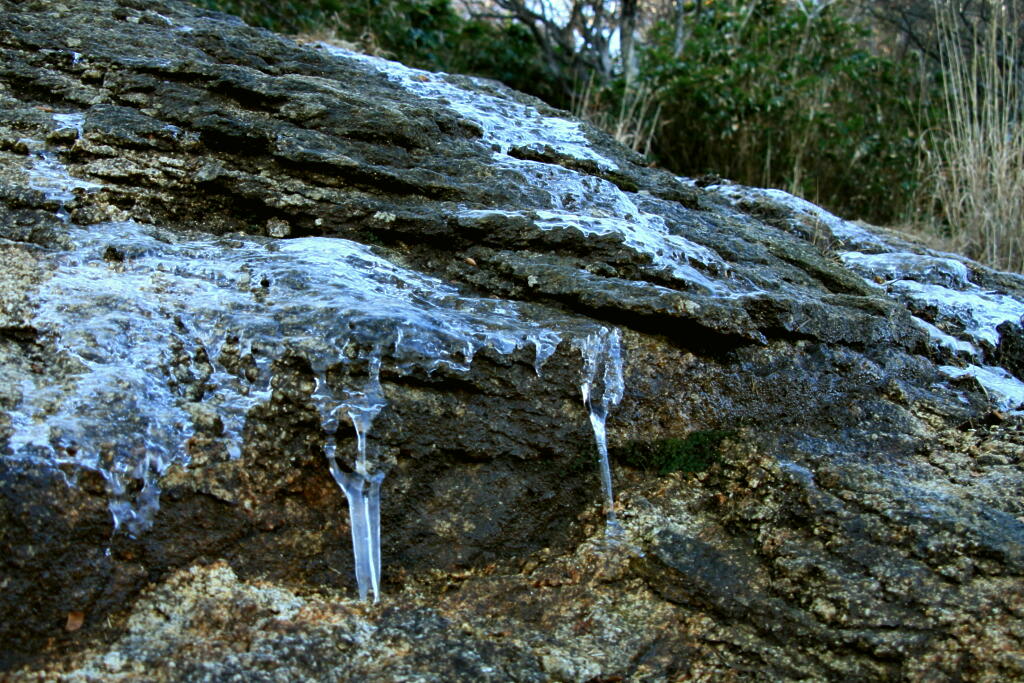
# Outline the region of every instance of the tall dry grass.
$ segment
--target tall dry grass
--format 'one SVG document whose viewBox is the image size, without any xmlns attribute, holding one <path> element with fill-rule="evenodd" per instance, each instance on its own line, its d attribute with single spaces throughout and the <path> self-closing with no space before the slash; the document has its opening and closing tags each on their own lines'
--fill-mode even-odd
<svg viewBox="0 0 1024 683">
<path fill-rule="evenodd" d="M 657 99 L 655 90 L 649 84 L 632 82 L 624 86 L 624 91 L 618 98 L 610 97 L 610 93 L 601 89 L 592 75 L 583 87 L 574 88 L 572 111 L 575 116 L 586 120 L 612 136 L 616 141 L 646 157 L 650 154 L 652 145 L 660 125 L 662 104 Z"/>
<path fill-rule="evenodd" d="M 1024 93 L 1020 55 L 1020 38 L 1016 24 L 1018 0 L 982 0 L 984 15 L 965 15 L 964 0 L 934 0 L 943 66 L 942 91 L 945 117 L 926 139 L 923 159 L 928 202 L 942 221 L 938 227 L 948 239 L 950 247 L 997 268 L 1024 272 Z"/>
</svg>

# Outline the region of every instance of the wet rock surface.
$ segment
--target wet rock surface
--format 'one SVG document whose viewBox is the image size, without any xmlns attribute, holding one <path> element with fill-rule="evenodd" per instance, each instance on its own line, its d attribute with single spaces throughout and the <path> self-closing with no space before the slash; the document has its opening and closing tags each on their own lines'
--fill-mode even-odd
<svg viewBox="0 0 1024 683">
<path fill-rule="evenodd" d="M 129 680 L 317 679 L 322 680 L 821 680 L 1011 680 L 1024 676 L 1024 434 L 1020 347 L 1024 282 L 875 229 L 854 225 L 777 191 L 692 183 L 645 167 L 606 137 L 525 96 L 477 79 L 421 73 L 323 46 L 303 45 L 182 4 L 133 1 L 0 2 L 0 609 L 0 666 L 14 679 Z M 357 436 L 348 416 L 330 430 L 324 400 L 362 386 L 376 356 L 385 405 L 368 434 L 369 450 L 385 470 L 381 513 L 384 601 L 375 606 L 355 601 L 348 507 L 326 466 L 325 447 L 352 461 Z M 575 343 L 598 327 L 622 330 L 625 395 L 607 419 L 623 539 L 606 542 L 592 431 L 579 396 L 583 360 Z M 313 276 L 320 238 L 350 245 L 338 268 L 370 279 L 402 305 L 489 320 L 473 333 L 408 326 L 437 349 L 405 346 L 377 304 L 329 308 L 346 285 Z M 708 461 L 688 461 L 680 442 L 709 430 L 728 434 Z M 680 472 L 627 466 L 637 448 L 682 462 Z M 114 529 L 112 517 L 144 511 L 152 524 Z M 256 267 L 286 254 L 299 266 Z M 308 296 L 323 309 L 290 307 Z M 343 337 L 329 317 L 351 320 Z M 265 314 L 282 328 L 255 325 Z"/>
</svg>

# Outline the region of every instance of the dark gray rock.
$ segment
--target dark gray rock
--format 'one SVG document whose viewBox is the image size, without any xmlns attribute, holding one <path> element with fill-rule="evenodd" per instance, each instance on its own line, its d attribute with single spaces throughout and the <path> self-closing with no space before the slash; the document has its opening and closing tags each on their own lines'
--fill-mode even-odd
<svg viewBox="0 0 1024 683">
<path fill-rule="evenodd" d="M 587 680 L 696 678 L 1010 680 L 1024 676 L 1024 477 L 1019 338 L 1022 280 L 927 250 L 895 235 L 849 224 L 784 194 L 723 184 L 703 187 L 652 169 L 597 131 L 493 82 L 422 75 L 305 45 L 184 4 L 138 0 L 0 2 L 0 608 L 0 665 L 14 676 L 188 680 L 254 679 Z M 328 438 L 348 458 L 356 439 L 344 418 L 337 438 L 325 433 L 317 402 L 318 379 L 336 392 L 366 378 L 366 344 L 395 335 L 386 325 L 360 327 L 321 372 L 315 347 L 279 349 L 267 340 L 241 339 L 245 324 L 221 330 L 210 352 L 189 343 L 190 310 L 145 309 L 138 318 L 177 320 L 180 340 L 162 347 L 153 385 L 174 395 L 166 409 L 190 424 L 170 467 L 159 475 L 159 506 L 150 529 L 112 534 L 110 464 L 139 458 L 116 440 L 89 445 L 100 460 L 86 467 L 78 447 L 32 448 L 26 429 L 54 421 L 102 349 L 71 347 L 60 320 L 99 320 L 112 309 L 104 296 L 60 299 L 61 274 L 78 262 L 122 283 L 161 249 L 237 255 L 317 237 L 358 241 L 381 259 L 459 288 L 450 305 L 511 306 L 523 321 L 561 331 L 563 341 L 537 374 L 533 348 L 478 349 L 466 371 L 385 355 L 380 380 L 388 404 L 369 432 L 370 449 L 387 466 L 382 515 L 385 601 L 379 608 L 354 602 L 347 506 L 323 462 Z M 730 434 L 707 470 L 667 475 L 616 465 L 623 541 L 605 545 L 592 434 L 579 395 L 581 356 L 571 344 L 599 324 L 623 331 L 625 396 L 608 420 L 611 445 L 625 462 L 634 445 L 659 453 L 691 434 L 719 429 Z M 78 411 L 109 411 L 126 444 L 156 424 L 114 376 Z M 273 377 L 266 399 L 253 402 L 237 430 L 217 394 L 215 364 L 250 389 L 265 363 Z M 280 282 L 244 283 L 244 301 L 267 302 Z M 282 322 L 285 338 L 320 322 L 299 316 Z M 128 501 L 148 501 L 140 477 L 126 477 Z M 486 102 L 497 125 L 467 112 L 473 101 Z M 152 274 L 172 292 L 174 268 Z"/>
</svg>

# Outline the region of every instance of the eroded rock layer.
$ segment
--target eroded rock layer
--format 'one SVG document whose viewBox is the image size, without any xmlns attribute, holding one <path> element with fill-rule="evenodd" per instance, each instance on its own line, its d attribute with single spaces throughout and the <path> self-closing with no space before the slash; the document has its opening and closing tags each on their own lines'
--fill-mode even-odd
<svg viewBox="0 0 1024 683">
<path fill-rule="evenodd" d="M 1024 282 L 875 229 L 848 223 L 782 192 L 690 182 L 650 168 L 602 134 L 537 101 L 486 81 L 420 72 L 324 45 L 304 45 L 183 4 L 140 0 L 0 2 L 0 608 L 0 665 L 16 676 L 65 675 L 70 680 L 259 678 L 417 680 L 814 679 L 1010 680 L 1024 676 L 1024 433 L 1020 419 Z M 355 468 L 360 413 L 377 404 L 365 447 L 384 478 L 381 505 L 383 603 L 356 602 L 349 510 L 327 467 L 326 452 Z M 623 538 L 606 544 L 593 430 L 579 391 L 588 376 L 585 339 L 621 334 L 624 393 L 606 420 Z M 594 392 L 615 393 L 612 374 L 590 373 Z"/>
</svg>

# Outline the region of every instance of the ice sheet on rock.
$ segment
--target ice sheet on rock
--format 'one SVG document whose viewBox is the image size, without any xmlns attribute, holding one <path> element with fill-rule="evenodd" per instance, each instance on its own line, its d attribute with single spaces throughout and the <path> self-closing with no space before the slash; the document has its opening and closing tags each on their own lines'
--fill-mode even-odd
<svg viewBox="0 0 1024 683">
<path fill-rule="evenodd" d="M 961 290 L 971 287 L 970 272 L 964 263 L 953 258 L 906 252 L 892 252 L 869 254 L 857 252 L 846 252 L 839 255 L 843 264 L 867 279 L 878 278 L 885 280 L 909 280 Z"/>
<path fill-rule="evenodd" d="M 246 411 L 268 396 L 268 363 L 287 350 L 306 356 L 319 371 L 346 359 L 342 351 L 348 343 L 379 349 L 398 367 L 468 369 L 474 353 L 486 345 L 506 354 L 523 347 L 534 348 L 539 360 L 549 355 L 560 338 L 558 331 L 524 319 L 514 303 L 464 297 L 444 282 L 397 267 L 362 245 L 341 239 L 307 238 L 282 242 L 256 238 L 190 237 L 124 221 L 68 230 L 74 249 L 53 255 L 55 272 L 37 294 L 40 307 L 34 324 L 52 334 L 78 369 L 68 386 L 25 385 L 21 407 L 14 411 L 15 432 L 10 442 L 18 455 L 53 459 L 70 458 L 120 479 L 110 485 L 115 490 L 139 473 L 146 487 L 169 463 L 186 459 L 182 446 L 193 430 L 188 404 L 200 401 L 223 420 L 226 440 L 238 445 Z M 222 353 L 228 342 L 239 347 L 238 356 L 251 356 L 258 371 L 251 379 L 224 366 Z M 324 416 L 337 408 L 338 398 L 325 393 L 315 396 Z M 131 524 L 134 533 L 146 526 L 140 518 Z"/>
<path fill-rule="evenodd" d="M 628 195 L 613 184 L 603 179 L 583 174 L 555 165 L 509 158 L 496 162 L 497 166 L 516 174 L 523 179 L 522 187 L 531 189 L 514 198 L 516 206 L 529 207 L 524 209 L 463 209 L 459 216 L 472 217 L 496 214 L 527 217 L 539 230 L 575 230 L 586 236 L 616 236 L 628 248 L 649 261 L 652 270 L 716 297 L 735 297 L 756 293 L 755 289 L 736 279 L 730 278 L 728 265 L 714 250 L 672 233 L 663 217 L 642 211 Z"/>
<path fill-rule="evenodd" d="M 439 101 L 481 127 L 484 142 L 494 146 L 502 154 L 507 154 L 512 148 L 521 147 L 541 150 L 548 145 L 557 152 L 576 159 L 595 162 L 602 170 L 616 169 L 615 163 L 592 149 L 582 130 L 580 123 L 562 118 L 542 115 L 534 106 L 522 104 L 510 98 L 498 97 L 475 90 L 468 90 L 448 82 L 448 74 L 417 70 L 394 62 L 321 43 L 321 47 L 333 55 L 369 64 L 412 93 L 432 100 Z M 482 80 L 469 78 L 484 87 L 489 87 Z"/>
<path fill-rule="evenodd" d="M 650 257 L 654 269 L 667 271 L 674 278 L 716 296 L 730 296 L 732 292 L 726 281 L 713 279 L 690 264 L 697 263 L 707 269 L 723 275 L 729 270 L 722 259 L 710 249 L 668 232 L 663 217 L 641 213 L 635 220 L 579 215 L 563 211 L 537 211 L 538 220 L 534 224 L 543 230 L 575 229 L 585 236 L 618 236 L 624 244 L 636 252 Z"/>
<path fill-rule="evenodd" d="M 858 225 L 840 218 L 820 207 L 806 200 L 779 189 L 746 187 L 739 185 L 712 185 L 705 189 L 719 195 L 734 204 L 738 204 L 743 201 L 765 200 L 786 208 L 812 225 L 817 225 L 827 228 L 833 236 L 848 246 L 863 250 L 888 249 L 886 242 Z"/>
<path fill-rule="evenodd" d="M 956 338 L 944 332 L 934 325 L 913 315 L 912 320 L 918 327 L 928 333 L 930 340 L 939 346 L 947 349 L 955 355 L 961 355 L 976 359 L 980 359 L 981 355 L 979 349 L 971 343 Z"/>
<path fill-rule="evenodd" d="M 915 316 L 914 323 L 927 332 L 934 343 L 949 350 L 953 355 L 965 360 L 980 361 L 983 355 L 980 346 L 996 347 L 1001 339 L 997 327 L 1005 322 L 1020 323 L 1024 314 L 1024 304 L 1008 294 L 983 289 L 972 282 L 970 269 L 954 255 L 934 252 L 919 254 L 896 250 L 883 239 L 804 200 L 780 190 L 752 188 L 734 185 L 719 185 L 708 188 L 734 204 L 744 201 L 762 199 L 785 207 L 798 215 L 824 226 L 839 240 L 861 251 L 850 251 L 840 255 L 843 264 L 872 283 L 883 279 L 888 294 L 906 304 L 912 312 L 926 317 L 935 324 Z M 1017 410 L 1024 405 L 1024 383 L 1003 368 L 970 364 L 965 367 L 941 366 L 940 370 L 949 378 L 974 377 L 1001 411 Z"/>
<path fill-rule="evenodd" d="M 1019 323 L 1024 315 L 1024 304 L 1009 295 L 983 289 L 972 282 L 970 269 L 961 261 L 949 256 L 934 254 L 917 254 L 899 251 L 889 251 L 884 253 L 866 254 L 858 252 L 847 252 L 840 255 L 842 263 L 870 281 L 877 279 L 885 280 L 886 292 L 906 304 L 911 311 L 930 320 L 935 324 L 922 321 L 933 340 L 957 353 L 977 354 L 976 345 L 985 344 L 995 347 L 999 342 L 998 326 L 1007 321 Z"/>
<path fill-rule="evenodd" d="M 938 326 L 945 330 L 994 347 L 998 345 L 1000 336 L 996 328 L 1007 321 L 1019 324 L 1024 313 L 1024 303 L 1008 295 L 984 290 L 974 285 L 961 291 L 938 285 L 923 283 L 911 280 L 898 280 L 889 284 L 888 288 L 891 294 L 907 303 L 913 312 L 926 311 Z"/>
<path fill-rule="evenodd" d="M 537 227 L 543 230 L 575 229 L 585 235 L 617 235 L 627 247 L 650 260 L 652 269 L 712 296 L 734 297 L 756 292 L 736 282 L 727 280 L 728 266 L 713 250 L 671 233 L 662 217 L 641 211 L 625 192 L 606 180 L 557 165 L 514 158 L 507 154 L 513 147 L 550 148 L 569 157 L 596 162 L 603 169 L 615 168 L 615 164 L 593 150 L 577 122 L 542 115 L 536 108 L 505 98 L 465 89 L 448 81 L 447 75 L 416 70 L 375 57 L 360 54 L 324 44 L 323 48 L 334 55 L 367 63 L 415 94 L 435 100 L 440 100 L 466 118 L 476 122 L 484 130 L 484 141 L 495 147 L 494 164 L 522 178 L 520 197 L 512 197 L 513 214 L 521 208 L 537 210 Z M 547 198 L 540 206 L 535 199 L 538 194 Z M 508 189 L 515 196 L 515 186 Z"/>
<path fill-rule="evenodd" d="M 30 188 L 42 192 L 47 200 L 63 203 L 73 201 L 76 188 L 91 191 L 102 189 L 101 185 L 72 177 L 54 153 L 46 149 L 42 142 L 26 138 L 19 141 L 27 145 L 30 153 L 29 162 L 26 168 Z M 73 127 L 74 121 L 68 127 Z"/>
<path fill-rule="evenodd" d="M 954 366 L 942 366 L 938 368 L 947 376 L 954 379 L 966 377 L 974 377 L 1001 411 L 1019 411 L 1024 404 L 1024 383 L 1001 367 L 969 365 L 963 368 Z"/>
<path fill-rule="evenodd" d="M 62 113 L 54 114 L 53 118 L 58 125 L 58 130 L 66 128 L 70 128 L 75 129 L 79 138 L 83 135 L 83 128 L 85 119 L 84 114 L 75 112 L 76 113 Z"/>
</svg>

